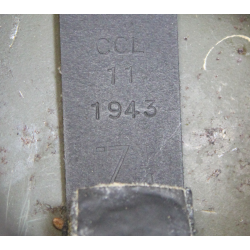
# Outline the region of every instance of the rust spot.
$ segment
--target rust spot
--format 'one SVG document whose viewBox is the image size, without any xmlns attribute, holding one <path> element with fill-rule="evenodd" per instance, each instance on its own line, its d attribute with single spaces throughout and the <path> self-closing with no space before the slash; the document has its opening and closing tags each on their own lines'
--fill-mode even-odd
<svg viewBox="0 0 250 250">
<path fill-rule="evenodd" d="M 28 128 L 25 124 L 22 130 L 24 136 L 27 136 L 28 134 Z"/>
<path fill-rule="evenodd" d="M 201 74 L 200 72 L 197 76 L 198 81 L 199 80 L 201 75 Z"/>
<path fill-rule="evenodd" d="M 0 147 L 0 154 L 2 152 L 6 153 L 7 151 L 4 147 Z"/>
<path fill-rule="evenodd" d="M 38 162 L 38 160 L 39 162 L 41 158 L 42 158 L 40 154 L 36 154 L 34 158 L 34 161 Z"/>
<path fill-rule="evenodd" d="M 41 203 L 38 199 L 36 202 L 37 210 L 36 208 L 37 213 L 39 210 L 43 212 L 44 213 L 49 212 L 53 214 L 58 213 L 62 216 L 64 215 L 66 211 L 66 207 L 64 206 L 59 206 L 53 207 L 50 205 L 45 203 Z"/>
<path fill-rule="evenodd" d="M 22 142 L 23 140 L 23 145 L 27 145 L 31 143 L 34 143 L 35 141 L 35 140 L 33 137 L 32 139 L 28 138 L 21 138 Z"/>
<path fill-rule="evenodd" d="M 63 219 L 59 218 L 54 218 L 53 220 L 53 224 L 56 229 L 61 230 L 63 229 L 64 221 Z"/>
<path fill-rule="evenodd" d="M 217 133 L 221 133 L 219 134 L 224 133 L 225 135 L 225 130 L 224 132 L 222 128 L 212 128 L 210 129 L 205 129 L 205 135 L 208 139 L 209 143 L 210 144 L 214 145 L 216 140 L 218 136 L 216 136 Z"/>
<path fill-rule="evenodd" d="M 48 108 L 48 113 L 50 114 L 54 114 L 54 109 L 52 109 Z"/>
<path fill-rule="evenodd" d="M 7 164 L 8 163 L 5 156 L 1 158 L 1 163 L 3 164 Z"/>
<path fill-rule="evenodd" d="M 247 51 L 245 47 L 241 47 L 243 48 L 238 48 L 237 52 L 239 53 L 237 54 L 245 55 Z"/>
<path fill-rule="evenodd" d="M 247 17 L 242 17 L 239 19 L 240 21 L 241 22 L 247 21 Z"/>
<path fill-rule="evenodd" d="M 208 180 L 212 177 L 218 177 L 221 173 L 222 171 L 220 169 L 216 169 L 212 174 L 213 175 L 210 175 L 208 179 L 206 180 Z"/>
</svg>

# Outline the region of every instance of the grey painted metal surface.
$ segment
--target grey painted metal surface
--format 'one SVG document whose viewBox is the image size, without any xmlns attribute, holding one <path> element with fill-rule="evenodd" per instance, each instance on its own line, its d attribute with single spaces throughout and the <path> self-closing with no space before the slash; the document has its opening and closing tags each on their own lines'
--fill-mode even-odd
<svg viewBox="0 0 250 250">
<path fill-rule="evenodd" d="M 52 225 L 52 218 L 63 214 L 64 196 L 63 178 L 62 144 L 60 131 L 62 127 L 61 113 L 60 111 L 61 95 L 60 75 L 58 71 L 59 63 L 59 48 L 58 17 L 50 15 L 0 15 L 0 62 L 1 87 L 0 96 L 0 189 L 0 209 L 1 231 L 9 230 L 12 235 L 61 235 Z"/>
<path fill-rule="evenodd" d="M 178 19 L 182 120 L 184 185 L 192 188 L 197 235 L 250 235 L 249 217 L 250 203 L 249 135 L 249 88 L 250 44 L 246 39 L 238 37 L 229 38 L 214 46 L 226 36 L 239 35 L 250 37 L 250 17 L 243 15 L 179 15 Z M 60 156 L 59 139 L 61 135 L 57 127 L 61 128 L 59 116 L 60 95 L 59 54 L 58 18 L 48 15 L 39 16 L 33 15 L 19 16 L 19 26 L 15 40 L 9 38 L 15 33 L 17 21 L 14 15 L 0 16 L 0 48 L 1 62 L 0 73 L 1 77 L 0 110 L 0 182 L 1 192 L 0 203 L 1 225 L 12 225 L 13 234 L 57 235 L 61 233 L 52 227 L 52 217 L 60 215 L 60 207 L 63 203 L 62 158 L 62 151 Z M 202 69 L 206 55 L 213 46 L 214 48 L 207 57 L 206 70 Z M 53 132 L 56 137 L 49 137 Z M 35 129 L 41 134 L 35 134 Z"/>
<path fill-rule="evenodd" d="M 63 93 L 65 154 L 67 203 L 71 200 L 73 192 L 80 188 L 106 183 L 118 182 L 125 183 L 154 183 L 175 186 L 183 186 L 182 156 L 179 87 L 177 21 L 177 15 L 61 15 L 60 20 L 62 85 Z"/>
<path fill-rule="evenodd" d="M 198 235 L 250 235 L 250 221 L 249 217 L 250 205 L 250 184 L 250 156 L 249 152 L 250 130 L 249 116 L 250 104 L 249 100 L 250 86 L 250 39 L 245 37 L 250 37 L 250 16 L 238 15 L 179 15 L 179 35 L 180 73 L 182 104 L 183 153 L 185 185 L 192 189 L 196 227 Z M 202 68 L 206 57 L 206 71 Z M 212 47 L 215 48 L 208 54 Z"/>
</svg>

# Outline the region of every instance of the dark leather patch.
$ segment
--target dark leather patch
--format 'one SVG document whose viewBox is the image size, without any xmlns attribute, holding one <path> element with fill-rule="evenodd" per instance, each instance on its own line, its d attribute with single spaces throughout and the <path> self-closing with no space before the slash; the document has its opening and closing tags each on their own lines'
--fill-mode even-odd
<svg viewBox="0 0 250 250">
<path fill-rule="evenodd" d="M 71 231 L 72 235 L 121 235 L 119 236 L 128 235 L 140 235 L 144 236 L 157 235 L 192 235 L 192 220 L 191 193 L 185 189 L 157 186 L 145 186 L 137 184 L 129 186 L 117 183 L 113 185 L 105 185 L 82 189 L 78 190 L 78 194 L 73 212 L 77 216 L 73 218 Z"/>
</svg>

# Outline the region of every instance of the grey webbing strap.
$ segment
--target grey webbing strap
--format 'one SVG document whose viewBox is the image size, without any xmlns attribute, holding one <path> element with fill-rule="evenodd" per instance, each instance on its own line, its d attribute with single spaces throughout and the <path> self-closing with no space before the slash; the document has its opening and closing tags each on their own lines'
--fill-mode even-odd
<svg viewBox="0 0 250 250">
<path fill-rule="evenodd" d="M 71 199 L 72 192 L 78 188 L 105 183 L 119 182 L 128 183 L 140 182 L 150 184 L 154 183 L 175 186 L 183 186 L 182 156 L 180 110 L 178 60 L 177 21 L 177 15 L 60 15 L 63 98 L 66 174 L 67 200 Z"/>
<path fill-rule="evenodd" d="M 74 191 L 78 194 L 73 205 L 71 227 L 75 235 L 192 235 L 192 223 L 191 195 L 187 196 L 183 188 L 182 151 L 180 109 L 178 59 L 177 15 L 61 15 L 60 18 L 64 127 L 67 203 L 70 204 Z M 146 184 L 168 185 L 173 187 L 147 186 Z M 127 184 L 107 185 L 118 182 Z M 104 182 L 106 185 L 94 186 Z"/>
</svg>

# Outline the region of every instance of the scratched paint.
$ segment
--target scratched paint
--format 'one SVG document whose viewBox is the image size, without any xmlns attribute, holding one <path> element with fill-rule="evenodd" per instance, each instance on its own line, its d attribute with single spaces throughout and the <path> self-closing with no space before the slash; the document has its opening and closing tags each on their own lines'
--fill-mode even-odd
<svg viewBox="0 0 250 250">
<path fill-rule="evenodd" d="M 0 85 L 1 89 L 0 100 L 0 120 L 5 122 L 0 123 L 1 140 L 0 145 L 0 218 L 3 222 L 5 233 L 0 228 L 0 234 L 19 235 L 60 235 L 60 232 L 53 227 L 52 219 L 57 216 L 62 216 L 59 210 L 38 206 L 37 201 L 53 208 L 63 205 L 62 171 L 63 163 L 61 156 L 60 136 L 61 126 L 58 109 L 60 109 L 59 86 L 60 74 L 57 69 L 60 64 L 57 55 L 59 55 L 58 46 L 55 45 L 56 34 L 53 15 L 1 15 L 0 19 L 2 35 L 6 40 L 1 43 L 0 48 L 1 61 L 0 66 L 1 80 Z"/>
<path fill-rule="evenodd" d="M 232 35 L 225 37 L 216 43 L 216 45 L 209 50 L 205 58 L 204 57 L 203 69 L 206 70 L 206 67 L 207 59 L 209 55 L 215 47 L 216 46 L 225 40 L 230 38 L 234 38 L 237 37 L 242 38 L 248 41 L 249 43 L 250 41 L 250 37 L 242 35 Z"/>
<path fill-rule="evenodd" d="M 10 38 L 12 41 L 10 45 L 9 44 L 10 49 L 12 47 L 17 36 L 18 31 L 20 23 L 20 21 L 19 17 L 16 17 L 14 18 L 13 27 L 10 34 Z"/>
<path fill-rule="evenodd" d="M 250 231 L 249 211 L 250 203 L 248 198 L 250 194 L 249 157 L 249 138 L 250 134 L 249 113 L 250 107 L 249 96 L 249 74 L 250 60 L 247 54 L 250 50 L 249 36 L 250 32 L 250 15 L 180 15 L 179 20 L 179 37 L 182 116 L 183 161 L 185 177 L 185 186 L 192 188 L 195 220 L 195 225 L 198 235 L 249 235 Z M 245 55 L 238 53 L 238 50 L 243 48 L 247 51 Z M 204 69 L 204 57 L 207 53 L 206 62 Z M 183 37 L 189 37 L 185 41 Z"/>
</svg>

